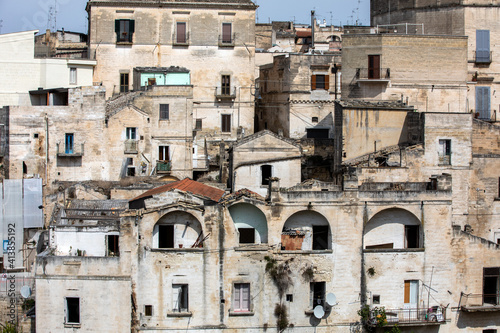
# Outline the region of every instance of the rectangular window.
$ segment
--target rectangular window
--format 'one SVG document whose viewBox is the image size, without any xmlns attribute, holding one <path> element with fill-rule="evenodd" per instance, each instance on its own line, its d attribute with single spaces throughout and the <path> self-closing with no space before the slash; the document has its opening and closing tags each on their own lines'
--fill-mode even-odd
<svg viewBox="0 0 500 333">
<path fill-rule="evenodd" d="M 253 228 L 238 228 L 239 236 L 239 243 L 242 244 L 254 244 L 255 242 L 255 229 Z"/>
<path fill-rule="evenodd" d="M 133 158 L 127 158 L 127 176 L 134 177 L 135 175 L 135 167 L 133 163 Z"/>
<path fill-rule="evenodd" d="M 169 104 L 160 104 L 160 108 L 159 117 L 160 120 L 168 120 L 169 118 Z"/>
<path fill-rule="evenodd" d="M 221 115 L 221 131 L 226 133 L 230 133 L 231 131 L 231 115 L 226 114 L 222 114 L 224 115 Z"/>
<path fill-rule="evenodd" d="M 418 280 L 405 280 L 404 283 L 404 304 L 415 304 L 415 306 L 418 302 Z"/>
<path fill-rule="evenodd" d="M 129 74 L 127 73 L 121 73 L 120 76 L 120 91 L 121 93 L 128 92 L 129 90 Z"/>
<path fill-rule="evenodd" d="M 477 86 L 476 89 L 476 116 L 480 119 L 489 120 L 491 119 L 490 108 L 490 87 L 485 87 Z"/>
<path fill-rule="evenodd" d="M 500 267 L 492 267 L 490 268 L 483 268 L 483 304 L 500 305 Z"/>
<path fill-rule="evenodd" d="M 159 151 L 158 160 L 163 161 L 168 161 L 170 160 L 169 155 L 169 146 L 159 146 L 158 153 Z"/>
<path fill-rule="evenodd" d="M 234 284 L 233 307 L 233 311 L 238 312 L 250 312 L 250 283 L 236 283 Z"/>
<path fill-rule="evenodd" d="M 487 329 L 483 330 L 483 333 L 497 333 L 497 330 L 495 329 Z"/>
<path fill-rule="evenodd" d="M 188 312 L 188 285 L 186 284 L 174 284 L 172 285 L 173 305 L 173 312 Z"/>
<path fill-rule="evenodd" d="M 177 22 L 176 27 L 176 43 L 179 44 L 186 44 L 187 42 L 187 35 L 186 22 Z"/>
<path fill-rule="evenodd" d="M 114 257 L 119 256 L 119 235 L 106 235 L 107 251 L 107 256 L 112 256 Z"/>
<path fill-rule="evenodd" d="M 327 226 L 313 226 L 312 245 L 312 250 L 324 250 L 329 248 L 328 245 L 328 233 L 329 227 Z"/>
<path fill-rule="evenodd" d="M 372 304 L 380 304 L 380 295 L 373 295 L 372 302 Z"/>
<path fill-rule="evenodd" d="M 136 140 L 137 138 L 137 129 L 134 127 L 127 127 L 126 130 L 126 139 L 129 140 Z"/>
<path fill-rule="evenodd" d="M 230 77 L 230 75 L 222 75 L 221 78 L 221 95 L 228 96 L 231 94 Z"/>
<path fill-rule="evenodd" d="M 172 225 L 158 225 L 158 248 L 174 248 L 174 226 Z"/>
<path fill-rule="evenodd" d="M 488 30 L 476 30 L 476 57 L 475 62 L 478 63 L 489 63 L 491 62 L 490 55 L 490 31 Z"/>
<path fill-rule="evenodd" d="M 69 83 L 72 84 L 76 85 L 77 83 L 77 69 L 72 67 L 71 69 L 70 67 L 70 76 Z"/>
<path fill-rule="evenodd" d="M 65 153 L 68 154 L 73 154 L 74 152 L 74 134 L 72 133 L 66 133 L 65 136 Z"/>
<path fill-rule="evenodd" d="M 198 131 L 202 130 L 202 119 L 198 118 L 197 120 L 196 118 L 195 129 L 195 130 L 199 130 Z"/>
<path fill-rule="evenodd" d="M 232 44 L 233 40 L 232 39 L 232 23 L 222 23 L 222 35 L 221 42 L 224 44 Z"/>
<path fill-rule="evenodd" d="M 269 178 L 273 177 L 272 176 L 272 166 L 270 165 L 262 165 L 261 168 L 261 185 L 267 186 L 268 184 L 269 186 Z"/>
<path fill-rule="evenodd" d="M 405 248 L 419 248 L 419 226 L 417 225 L 405 225 L 405 238 L 404 240 L 405 244 Z"/>
<path fill-rule="evenodd" d="M 439 157 L 439 164 L 442 165 L 451 165 L 451 140 L 445 139 L 447 140 L 439 140 L 439 149 L 438 153 Z"/>
<path fill-rule="evenodd" d="M 310 285 L 310 306 L 313 310 L 316 306 L 321 305 L 319 306 L 324 306 L 325 297 L 326 283 L 324 282 L 311 282 Z"/>
<path fill-rule="evenodd" d="M 316 74 L 311 76 L 311 90 L 328 90 L 329 88 L 329 75 L 320 74 Z"/>
<path fill-rule="evenodd" d="M 65 323 L 68 324 L 79 324 L 80 322 L 80 298 L 76 297 L 67 297 L 65 298 L 66 304 L 66 312 Z"/>
<path fill-rule="evenodd" d="M 119 19 L 120 20 L 115 20 L 115 31 L 117 38 L 117 43 L 132 43 L 132 40 L 133 34 L 135 30 L 135 21 L 133 20 Z"/>
<path fill-rule="evenodd" d="M 368 55 L 368 79 L 380 79 L 380 55 Z"/>
<path fill-rule="evenodd" d="M 153 314 L 153 306 L 151 305 L 145 305 L 144 308 L 144 312 L 145 316 L 151 317 Z"/>
</svg>

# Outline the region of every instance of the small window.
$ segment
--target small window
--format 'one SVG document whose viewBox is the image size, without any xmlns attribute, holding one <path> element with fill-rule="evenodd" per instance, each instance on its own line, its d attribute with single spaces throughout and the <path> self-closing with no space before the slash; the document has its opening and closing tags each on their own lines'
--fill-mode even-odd
<svg viewBox="0 0 500 333">
<path fill-rule="evenodd" d="M 324 306 L 326 283 L 324 282 L 311 282 L 310 285 L 310 306 L 313 310 L 316 306 L 321 305 L 319 306 Z"/>
<path fill-rule="evenodd" d="M 148 86 L 152 86 L 156 85 L 156 78 L 148 78 Z"/>
<path fill-rule="evenodd" d="M 329 88 L 329 75 L 318 74 L 316 75 L 312 75 L 311 82 L 311 90 L 328 90 Z"/>
<path fill-rule="evenodd" d="M 380 295 L 373 295 L 372 302 L 372 304 L 380 304 Z"/>
<path fill-rule="evenodd" d="M 231 80 L 230 75 L 222 75 L 221 78 L 221 95 L 225 96 L 229 96 L 231 93 L 231 89 L 230 84 Z"/>
<path fill-rule="evenodd" d="M 234 283 L 233 306 L 233 311 L 238 312 L 250 312 L 250 283 Z"/>
<path fill-rule="evenodd" d="M 232 36 L 232 24 L 230 23 L 222 23 L 222 35 L 221 42 L 224 44 L 232 44 L 233 41 Z"/>
<path fill-rule="evenodd" d="M 169 146 L 159 146 L 159 150 L 158 160 L 163 161 L 168 161 L 170 160 L 169 155 Z"/>
<path fill-rule="evenodd" d="M 484 332 L 482 333 L 497 333 L 497 329 L 486 329 L 482 331 Z"/>
<path fill-rule="evenodd" d="M 65 136 L 65 153 L 68 154 L 73 154 L 74 152 L 74 134 L 72 133 L 66 133 Z"/>
<path fill-rule="evenodd" d="M 23 174 L 27 174 L 28 173 L 28 169 L 26 164 L 23 160 Z"/>
<path fill-rule="evenodd" d="M 158 225 L 158 248 L 174 248 L 174 226 L 172 225 Z"/>
<path fill-rule="evenodd" d="M 168 120 L 169 118 L 169 104 L 160 104 L 159 119 L 162 120 Z"/>
<path fill-rule="evenodd" d="M 121 73 L 120 76 L 120 92 L 123 93 L 124 93 L 129 91 L 129 74 L 127 73 Z"/>
<path fill-rule="evenodd" d="M 71 69 L 70 67 L 70 78 L 69 83 L 73 85 L 76 85 L 77 83 L 77 69 L 72 67 Z"/>
<path fill-rule="evenodd" d="M 177 22 L 176 27 L 176 43 L 179 44 L 186 44 L 187 42 L 187 35 L 186 22 Z"/>
<path fill-rule="evenodd" d="M 419 229 L 420 229 L 418 225 L 405 225 L 405 237 L 404 241 L 405 245 L 405 248 L 419 248 Z"/>
<path fill-rule="evenodd" d="M 327 128 L 308 128 L 306 129 L 307 133 L 307 138 L 322 139 L 328 139 L 329 137 L 329 129 Z"/>
<path fill-rule="evenodd" d="M 115 20 L 115 30 L 117 37 L 117 43 L 132 43 L 132 40 L 133 34 L 135 30 L 135 21 L 133 20 L 127 20 L 122 19 L 118 20 Z"/>
<path fill-rule="evenodd" d="M 289 302 L 293 302 L 293 294 L 286 294 L 286 301 Z"/>
<path fill-rule="evenodd" d="M 136 173 L 135 171 L 136 171 L 133 160 L 133 158 L 127 158 L 127 176 L 132 177 L 134 177 Z"/>
<path fill-rule="evenodd" d="M 272 166 L 270 165 L 262 165 L 261 168 L 261 185 L 267 186 L 268 184 L 269 186 L 269 180 L 272 176 Z"/>
<path fill-rule="evenodd" d="M 188 307 L 188 285 L 186 284 L 173 284 L 172 287 L 173 303 L 173 307 L 172 311 L 175 312 L 188 312 L 189 308 Z"/>
<path fill-rule="evenodd" d="M 195 129 L 195 130 L 199 130 L 198 131 L 202 130 L 203 126 L 202 125 L 202 119 L 198 118 L 197 120 L 196 118 Z"/>
<path fill-rule="evenodd" d="M 79 324 L 80 322 L 80 298 L 76 297 L 66 297 L 66 314 L 65 323 L 68 324 Z"/>
<path fill-rule="evenodd" d="M 451 165 L 451 140 L 439 140 L 439 152 L 438 150 L 439 158 L 439 164 L 442 165 Z"/>
<path fill-rule="evenodd" d="M 500 305 L 500 267 L 490 267 L 488 268 L 483 268 L 483 304 Z"/>
<path fill-rule="evenodd" d="M 39 138 L 39 134 L 38 133 L 34 133 L 34 136 L 32 136 L 36 139 Z"/>
<path fill-rule="evenodd" d="M 227 114 L 223 114 L 222 116 L 221 114 L 221 131 L 225 133 L 230 133 L 231 131 L 231 115 Z"/>
<path fill-rule="evenodd" d="M 137 138 L 137 128 L 133 127 L 127 127 L 126 130 L 126 139 L 129 140 L 136 140 Z"/>
<path fill-rule="evenodd" d="M 239 243 L 242 244 L 254 244 L 255 242 L 255 229 L 253 228 L 238 228 L 239 236 Z"/>
<path fill-rule="evenodd" d="M 107 256 L 112 256 L 114 257 L 119 256 L 119 235 L 108 235 L 106 236 L 107 248 Z"/>
<path fill-rule="evenodd" d="M 318 121 L 318 117 L 312 117 L 312 121 L 313 123 L 317 123 Z"/>
<path fill-rule="evenodd" d="M 145 305 L 144 308 L 144 312 L 145 316 L 151 317 L 153 314 L 153 306 L 151 305 Z"/>
<path fill-rule="evenodd" d="M 315 250 L 324 250 L 329 248 L 328 245 L 328 235 L 329 227 L 327 226 L 313 226 L 313 230 L 312 249 Z"/>
</svg>

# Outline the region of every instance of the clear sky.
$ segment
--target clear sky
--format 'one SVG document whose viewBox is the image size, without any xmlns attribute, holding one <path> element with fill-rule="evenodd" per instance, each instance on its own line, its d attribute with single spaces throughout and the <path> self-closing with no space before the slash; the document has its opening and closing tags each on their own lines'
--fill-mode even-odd
<svg viewBox="0 0 500 333">
<path fill-rule="evenodd" d="M 0 0 L 0 33 L 6 33 L 37 29 L 42 32 L 49 28 L 53 30 L 54 26 L 58 29 L 63 28 L 68 31 L 87 32 L 87 14 L 85 10 L 86 0 Z M 369 25 L 369 0 L 254 0 L 259 6 L 257 13 L 258 23 L 266 23 L 270 21 L 294 21 L 298 23 L 310 23 L 310 16 L 311 10 L 315 10 L 317 18 L 321 20 L 326 20 L 328 24 L 341 25 L 352 24 Z"/>
</svg>

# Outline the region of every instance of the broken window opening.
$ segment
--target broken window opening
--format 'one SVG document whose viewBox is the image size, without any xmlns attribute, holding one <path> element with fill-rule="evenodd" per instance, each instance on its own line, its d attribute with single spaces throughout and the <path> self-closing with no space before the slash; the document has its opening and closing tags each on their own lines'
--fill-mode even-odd
<svg viewBox="0 0 500 333">
<path fill-rule="evenodd" d="M 483 268 L 483 304 L 500 305 L 500 267 L 492 267 L 490 268 Z"/>
<path fill-rule="evenodd" d="M 158 248 L 174 248 L 174 226 L 172 225 L 158 225 Z"/>
<path fill-rule="evenodd" d="M 328 245 L 328 230 L 329 230 L 328 226 L 313 226 L 313 237 L 312 250 L 324 250 L 329 248 Z"/>
<path fill-rule="evenodd" d="M 419 229 L 420 229 L 418 225 L 405 225 L 405 248 L 419 248 L 419 240 L 420 236 Z"/>
<path fill-rule="evenodd" d="M 119 235 L 108 235 L 106 236 L 107 248 L 107 256 L 110 256 L 115 257 L 119 256 Z"/>
<path fill-rule="evenodd" d="M 233 306 L 233 312 L 250 312 L 250 283 L 234 283 Z"/>
<path fill-rule="evenodd" d="M 238 228 L 239 236 L 239 243 L 242 244 L 254 244 L 255 242 L 255 229 L 253 228 Z"/>
<path fill-rule="evenodd" d="M 172 285 L 173 293 L 173 312 L 188 312 L 188 285 L 186 284 L 174 284 Z"/>
<path fill-rule="evenodd" d="M 66 314 L 65 323 L 68 324 L 79 324 L 80 322 L 80 298 L 76 297 L 66 297 Z"/>
<path fill-rule="evenodd" d="M 261 185 L 268 186 L 269 184 L 269 180 L 272 176 L 272 166 L 270 165 L 262 165 L 261 168 Z"/>
<path fill-rule="evenodd" d="M 317 306 L 320 305 L 320 306 L 324 306 L 325 297 L 326 283 L 327 282 L 311 282 L 310 285 L 310 308 L 313 309 Z"/>
</svg>

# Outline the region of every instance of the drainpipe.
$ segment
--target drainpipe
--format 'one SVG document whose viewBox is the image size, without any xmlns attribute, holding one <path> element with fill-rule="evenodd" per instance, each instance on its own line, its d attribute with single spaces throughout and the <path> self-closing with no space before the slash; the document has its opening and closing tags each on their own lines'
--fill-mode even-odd
<svg viewBox="0 0 500 333">
<path fill-rule="evenodd" d="M 45 187 L 48 183 L 48 173 L 49 153 L 49 127 L 48 116 L 46 112 L 44 116 L 45 121 L 46 129 L 45 127 L 46 132 L 45 139 L 45 147 L 46 151 L 45 166 Z"/>
</svg>

